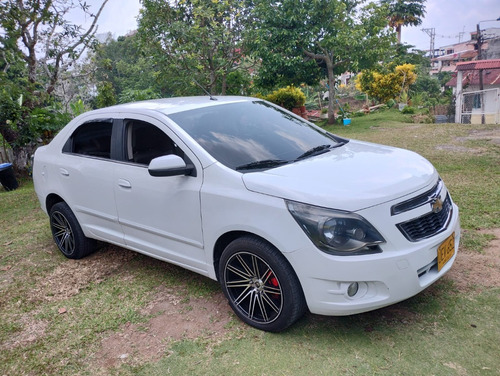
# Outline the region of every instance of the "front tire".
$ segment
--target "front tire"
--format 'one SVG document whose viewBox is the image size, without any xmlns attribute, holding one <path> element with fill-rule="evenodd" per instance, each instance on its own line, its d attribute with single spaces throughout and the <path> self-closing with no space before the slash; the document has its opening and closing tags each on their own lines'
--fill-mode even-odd
<svg viewBox="0 0 500 376">
<path fill-rule="evenodd" d="M 52 231 L 53 238 L 60 251 L 68 258 L 73 259 L 80 259 L 88 255 L 94 251 L 96 247 L 96 241 L 85 236 L 74 214 L 66 203 L 60 202 L 52 206 L 49 214 L 51 231 Z"/>
<path fill-rule="evenodd" d="M 219 264 L 219 278 L 223 291 L 236 315 L 244 322 L 258 329 L 273 332 L 278 332 L 284 330 L 298 320 L 307 311 L 302 289 L 293 269 L 281 253 L 275 248 L 263 240 L 250 236 L 245 236 L 237 239 L 230 243 L 223 252 Z"/>
</svg>

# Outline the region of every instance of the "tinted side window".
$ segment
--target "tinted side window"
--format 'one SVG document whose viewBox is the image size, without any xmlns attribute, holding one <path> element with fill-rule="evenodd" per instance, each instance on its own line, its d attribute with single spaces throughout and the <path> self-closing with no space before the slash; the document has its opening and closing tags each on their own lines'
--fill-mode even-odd
<svg viewBox="0 0 500 376">
<path fill-rule="evenodd" d="M 146 122 L 135 120 L 129 120 L 126 125 L 127 133 L 127 159 L 132 162 L 140 164 L 149 165 L 152 159 L 161 156 L 171 154 L 177 154 L 182 156 L 174 142 L 161 130 L 155 126 Z"/>
<path fill-rule="evenodd" d="M 111 146 L 112 124 L 111 122 L 90 122 L 82 125 L 74 132 L 70 140 L 71 142 L 67 144 L 64 151 L 72 152 L 73 153 L 109 159 L 111 154 Z"/>
</svg>

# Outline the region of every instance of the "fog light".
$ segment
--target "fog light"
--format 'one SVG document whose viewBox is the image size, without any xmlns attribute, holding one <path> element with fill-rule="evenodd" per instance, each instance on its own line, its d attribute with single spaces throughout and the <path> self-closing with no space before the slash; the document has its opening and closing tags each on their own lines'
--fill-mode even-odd
<svg viewBox="0 0 500 376">
<path fill-rule="evenodd" d="M 357 282 L 353 282 L 348 286 L 347 293 L 349 297 L 353 297 L 357 293 L 359 288 L 359 284 Z"/>
</svg>

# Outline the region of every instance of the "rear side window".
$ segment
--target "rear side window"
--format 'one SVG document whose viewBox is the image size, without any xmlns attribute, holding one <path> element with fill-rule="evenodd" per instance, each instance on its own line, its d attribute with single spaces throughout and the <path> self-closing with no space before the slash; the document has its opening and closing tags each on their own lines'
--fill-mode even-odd
<svg viewBox="0 0 500 376">
<path fill-rule="evenodd" d="M 63 151 L 72 153 L 108 159 L 111 157 L 111 145 L 112 125 L 112 121 L 99 121 L 95 122 L 89 122 L 82 125 L 75 131 L 66 145 Z"/>
</svg>

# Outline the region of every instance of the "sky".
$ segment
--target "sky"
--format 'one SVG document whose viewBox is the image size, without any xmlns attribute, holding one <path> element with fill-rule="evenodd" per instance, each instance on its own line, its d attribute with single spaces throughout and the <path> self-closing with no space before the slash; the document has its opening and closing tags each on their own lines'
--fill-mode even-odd
<svg viewBox="0 0 500 376">
<path fill-rule="evenodd" d="M 435 47 L 445 46 L 459 42 L 459 34 L 463 32 L 462 41 L 470 39 L 470 32 L 475 31 L 479 22 L 482 30 L 491 27 L 500 27 L 500 21 L 488 22 L 484 21 L 500 19 L 500 0 L 426 0 L 426 14 L 421 25 L 414 27 L 403 27 L 402 34 L 402 42 L 412 45 L 419 49 L 426 50 L 430 47 L 430 37 L 421 29 L 426 28 L 435 28 Z M 109 0 L 105 7 L 98 23 L 99 25 L 98 33 L 111 32 L 116 37 L 124 35 L 137 28 L 137 18 L 140 7 L 140 0 Z M 102 0 L 86 0 L 96 12 Z"/>
</svg>

